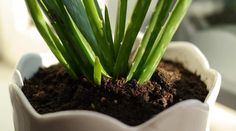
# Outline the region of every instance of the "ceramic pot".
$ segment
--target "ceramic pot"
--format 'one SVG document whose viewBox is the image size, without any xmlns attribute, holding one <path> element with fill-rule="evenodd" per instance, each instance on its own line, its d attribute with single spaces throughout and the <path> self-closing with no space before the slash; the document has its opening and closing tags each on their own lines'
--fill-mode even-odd
<svg viewBox="0 0 236 131">
<path fill-rule="evenodd" d="M 14 126 L 16 131 L 191 131 L 204 131 L 208 129 L 209 125 L 210 112 L 216 100 L 216 98 L 219 92 L 221 81 L 221 77 L 218 72 L 210 68 L 207 60 L 197 47 L 189 43 L 183 42 L 175 42 L 170 44 L 165 53 L 164 58 L 170 60 L 182 63 L 189 70 L 199 75 L 206 84 L 209 91 L 206 100 L 202 102 L 193 99 L 180 102 L 158 114 L 149 120 L 137 126 L 130 126 L 123 123 L 118 120 L 107 115 L 91 111 L 77 110 L 66 111 L 44 114 L 42 115 L 36 112 L 27 99 L 21 90 L 23 84 L 23 80 L 32 77 L 39 67 L 45 67 L 57 63 L 57 61 L 52 54 L 26 54 L 19 62 L 14 73 L 12 82 L 10 85 L 10 94 L 13 107 Z"/>
</svg>

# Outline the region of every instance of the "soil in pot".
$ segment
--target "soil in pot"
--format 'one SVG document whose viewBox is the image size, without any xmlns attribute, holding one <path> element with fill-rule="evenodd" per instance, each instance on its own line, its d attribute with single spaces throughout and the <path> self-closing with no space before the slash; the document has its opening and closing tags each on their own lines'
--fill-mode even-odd
<svg viewBox="0 0 236 131">
<path fill-rule="evenodd" d="M 29 80 L 24 80 L 24 85 L 22 89 L 29 101 L 38 113 L 42 114 L 52 112 L 67 110 L 90 110 L 100 112 L 111 116 L 129 125 L 133 126 L 141 124 L 155 115 L 175 104 L 186 99 L 197 99 L 203 102 L 205 99 L 208 93 L 206 86 L 200 79 L 201 78 L 183 68 L 184 67 L 180 64 L 162 60 L 159 65 L 156 72 L 151 79 L 151 80 L 142 85 L 138 85 L 137 81 L 133 80 L 127 83 L 126 84 L 124 79 L 115 80 L 104 78 L 101 87 L 97 87 L 81 76 L 77 81 L 71 78 L 61 65 L 54 65 L 48 68 L 40 68 L 38 72 Z"/>
</svg>

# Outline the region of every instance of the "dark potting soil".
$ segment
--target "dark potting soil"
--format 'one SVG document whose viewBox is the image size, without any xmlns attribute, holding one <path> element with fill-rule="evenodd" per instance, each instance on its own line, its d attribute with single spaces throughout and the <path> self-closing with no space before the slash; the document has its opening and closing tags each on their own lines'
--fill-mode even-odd
<svg viewBox="0 0 236 131">
<path fill-rule="evenodd" d="M 109 79 L 103 79 L 101 87 L 97 87 L 82 77 L 77 80 L 72 79 L 61 65 L 54 65 L 48 68 L 40 68 L 38 72 L 29 80 L 24 80 L 24 85 L 22 89 L 29 101 L 35 109 L 35 110 L 41 114 L 66 110 L 88 110 L 100 112 L 111 116 L 129 125 L 135 126 L 144 122 L 165 109 L 181 101 L 188 99 L 197 99 L 203 102 L 208 94 L 205 84 L 201 81 L 199 77 L 183 68 L 182 65 L 168 61 L 162 61 L 159 65 L 156 72 L 151 79 L 151 80 L 142 85 L 138 85 L 137 81 L 133 80 L 127 83 L 126 84 L 124 79 L 115 80 Z"/>
<path fill-rule="evenodd" d="M 235 26 L 236 22 L 236 10 L 234 9 L 227 8 L 227 9 L 222 10 L 221 12 L 217 12 L 206 17 L 206 19 L 210 24 L 211 25 L 221 25 L 230 24 L 234 24 Z"/>
</svg>

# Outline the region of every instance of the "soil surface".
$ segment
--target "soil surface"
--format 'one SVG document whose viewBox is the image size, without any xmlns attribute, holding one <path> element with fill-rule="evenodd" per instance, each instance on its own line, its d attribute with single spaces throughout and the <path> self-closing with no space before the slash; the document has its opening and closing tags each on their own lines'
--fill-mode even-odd
<svg viewBox="0 0 236 131">
<path fill-rule="evenodd" d="M 203 102 L 208 94 L 205 84 L 201 81 L 199 77 L 183 68 L 182 65 L 168 61 L 161 61 L 156 72 L 151 79 L 151 80 L 142 85 L 138 85 L 137 81 L 133 80 L 127 83 L 122 79 L 117 80 L 107 79 L 104 78 L 101 87 L 97 87 L 82 77 L 77 80 L 71 78 L 61 65 L 54 65 L 48 68 L 40 68 L 38 72 L 29 80 L 24 80 L 24 85 L 22 89 L 29 101 L 35 109 L 35 110 L 41 114 L 66 110 L 88 110 L 100 112 L 112 116 L 125 123 L 132 126 L 139 125 L 174 104 L 187 99 L 197 99 Z"/>
</svg>

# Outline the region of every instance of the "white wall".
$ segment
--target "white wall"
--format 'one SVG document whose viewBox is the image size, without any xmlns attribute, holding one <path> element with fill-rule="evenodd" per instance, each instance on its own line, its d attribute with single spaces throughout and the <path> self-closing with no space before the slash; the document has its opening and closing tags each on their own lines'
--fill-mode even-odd
<svg viewBox="0 0 236 131">
<path fill-rule="evenodd" d="M 24 0 L 0 0 L 0 30 L 1 34 L 0 45 L 0 50 L 1 54 L 6 61 L 10 63 L 15 64 L 22 55 L 28 52 L 44 52 L 48 50 L 47 46 L 44 43 L 44 41 L 38 33 L 35 28 L 31 23 L 30 25 L 30 18 L 28 14 L 27 10 L 25 6 Z"/>
<path fill-rule="evenodd" d="M 1 59 L 1 55 L 5 60 L 13 65 L 17 62 L 22 55 L 28 52 L 44 52 L 49 51 L 49 50 L 43 39 L 41 37 L 34 26 L 33 26 L 31 20 L 30 22 L 31 17 L 28 15 L 27 8 L 26 8 L 24 0 L 0 0 L 0 57 Z M 100 0 L 100 4 L 104 2 L 104 0 Z"/>
</svg>

